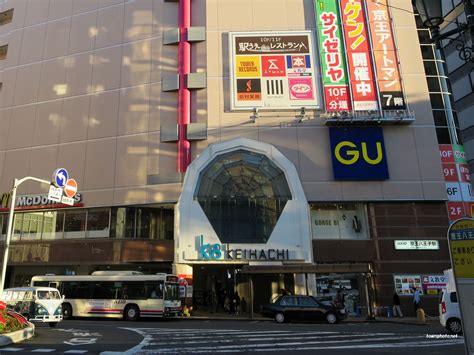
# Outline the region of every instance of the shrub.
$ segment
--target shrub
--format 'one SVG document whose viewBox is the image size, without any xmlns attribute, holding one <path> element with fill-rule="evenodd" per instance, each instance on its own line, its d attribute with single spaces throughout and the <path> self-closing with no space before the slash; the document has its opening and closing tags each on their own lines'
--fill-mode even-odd
<svg viewBox="0 0 474 355">
<path fill-rule="evenodd" d="M 23 317 L 19 315 L 14 312 L 4 310 L 0 310 L 0 334 L 13 332 L 22 329 L 26 327 L 28 323 Z"/>
</svg>

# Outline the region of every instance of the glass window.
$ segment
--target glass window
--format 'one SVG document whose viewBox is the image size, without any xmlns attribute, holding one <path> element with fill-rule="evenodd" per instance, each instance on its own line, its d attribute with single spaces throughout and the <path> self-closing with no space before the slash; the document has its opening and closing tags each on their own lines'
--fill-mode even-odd
<svg viewBox="0 0 474 355">
<path fill-rule="evenodd" d="M 15 213 L 14 216 L 13 228 L 13 232 L 11 240 L 15 241 L 16 240 L 20 240 L 21 232 L 22 234 L 23 222 L 23 213 Z"/>
<path fill-rule="evenodd" d="M 64 236 L 66 239 L 71 238 L 85 238 L 86 210 L 69 210 L 65 212 Z"/>
<path fill-rule="evenodd" d="M 113 208 L 111 215 L 111 237 L 120 239 L 125 238 L 134 238 L 135 218 L 136 208 Z"/>
<path fill-rule="evenodd" d="M 439 79 L 438 77 L 427 77 L 428 88 L 430 92 L 441 92 L 441 88 L 440 84 Z"/>
<path fill-rule="evenodd" d="M 200 173 L 198 187 L 195 196 L 218 236 L 223 243 L 266 243 L 278 220 L 286 204 L 292 197 L 284 172 L 277 165 L 264 155 L 241 149 L 218 156 Z"/>
<path fill-rule="evenodd" d="M 436 128 L 436 132 L 438 141 L 438 144 L 451 144 L 451 142 L 448 128 Z"/>
<path fill-rule="evenodd" d="M 300 306 L 307 307 L 313 307 L 317 306 L 316 302 L 308 297 L 298 297 L 298 302 Z"/>
<path fill-rule="evenodd" d="M 43 212 L 31 212 L 24 214 L 23 223 L 24 224 L 22 237 L 20 238 L 23 240 L 37 240 L 41 239 L 42 230 L 43 226 Z"/>
<path fill-rule="evenodd" d="M 337 239 L 360 240 L 364 240 L 369 238 L 365 205 L 363 204 L 319 204 L 311 206 L 311 219 L 312 223 L 313 239 Z"/>
<path fill-rule="evenodd" d="M 296 298 L 294 297 L 289 296 L 285 296 L 281 299 L 280 303 L 281 305 L 286 306 L 296 306 L 297 304 Z"/>
<path fill-rule="evenodd" d="M 123 282 L 122 294 L 121 298 L 126 299 L 146 299 L 145 288 L 145 284 L 146 283 L 142 282 L 126 281 L 128 282 Z"/>
<path fill-rule="evenodd" d="M 430 99 L 432 108 L 435 109 L 444 109 L 444 103 L 443 98 L 441 94 L 430 94 Z"/>
<path fill-rule="evenodd" d="M 425 71 L 426 75 L 437 75 L 437 69 L 436 62 L 434 61 L 429 60 L 423 62 L 424 64 Z"/>
<path fill-rule="evenodd" d="M 45 211 L 43 218 L 43 230 L 42 239 L 47 240 L 62 239 L 63 237 L 64 212 L 60 211 Z"/>
<path fill-rule="evenodd" d="M 0 215 L 0 240 L 4 240 L 6 238 L 6 234 L 8 223 L 8 214 L 2 214 L 4 215 Z"/>
<path fill-rule="evenodd" d="M 170 208 L 162 208 L 161 221 L 160 235 L 159 239 L 173 240 L 174 236 L 174 208 L 172 207 Z"/>
<path fill-rule="evenodd" d="M 109 237 L 109 223 L 110 209 L 106 208 L 101 209 L 92 209 L 88 211 L 87 216 L 87 238 L 96 238 Z"/>
<path fill-rule="evenodd" d="M 450 295 L 450 300 L 452 303 L 456 303 L 458 302 L 457 299 L 457 293 L 455 292 L 451 292 Z"/>
<path fill-rule="evenodd" d="M 447 122 L 446 113 L 444 110 L 433 110 L 434 120 L 436 126 L 447 126 Z"/>
<path fill-rule="evenodd" d="M 114 299 L 116 298 L 116 294 L 113 285 L 114 287 L 114 282 L 96 281 L 95 283 L 94 281 L 93 292 L 93 297 L 91 298 L 98 299 Z"/>
<path fill-rule="evenodd" d="M 163 288 L 164 282 L 162 281 L 150 281 L 146 282 L 146 287 L 148 298 L 153 299 L 162 299 L 163 297 Z"/>
</svg>

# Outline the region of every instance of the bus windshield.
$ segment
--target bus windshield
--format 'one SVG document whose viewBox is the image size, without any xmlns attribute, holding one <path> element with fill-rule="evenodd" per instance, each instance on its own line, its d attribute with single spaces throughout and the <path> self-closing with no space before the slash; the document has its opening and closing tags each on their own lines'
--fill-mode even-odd
<svg viewBox="0 0 474 355">
<path fill-rule="evenodd" d="M 180 300 L 179 293 L 179 284 L 175 283 L 165 283 L 165 297 L 164 299 L 169 301 Z"/>
</svg>

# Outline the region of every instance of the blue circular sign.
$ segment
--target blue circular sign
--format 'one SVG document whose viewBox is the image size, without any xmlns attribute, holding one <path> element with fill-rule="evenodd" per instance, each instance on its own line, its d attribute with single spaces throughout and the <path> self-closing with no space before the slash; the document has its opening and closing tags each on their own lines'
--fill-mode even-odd
<svg viewBox="0 0 474 355">
<path fill-rule="evenodd" d="M 53 174 L 53 184 L 58 187 L 64 187 L 66 183 L 66 182 L 69 178 L 69 175 L 66 169 L 62 168 L 58 169 L 56 169 Z"/>
</svg>

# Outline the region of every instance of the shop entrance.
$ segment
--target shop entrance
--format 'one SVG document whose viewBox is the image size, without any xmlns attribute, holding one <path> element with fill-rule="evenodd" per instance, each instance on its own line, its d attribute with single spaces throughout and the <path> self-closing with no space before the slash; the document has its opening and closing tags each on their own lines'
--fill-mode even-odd
<svg viewBox="0 0 474 355">
<path fill-rule="evenodd" d="M 242 265 L 204 264 L 206 265 L 193 265 L 193 314 L 219 314 L 242 315 L 247 312 L 247 303 L 249 299 L 249 288 L 248 277 L 240 273 Z M 240 306 L 237 311 L 231 304 L 237 292 L 239 299 Z"/>
</svg>

